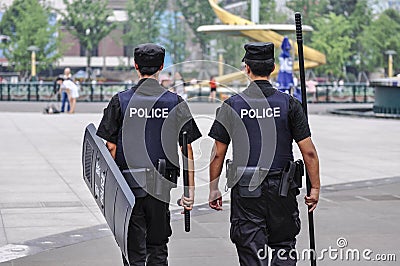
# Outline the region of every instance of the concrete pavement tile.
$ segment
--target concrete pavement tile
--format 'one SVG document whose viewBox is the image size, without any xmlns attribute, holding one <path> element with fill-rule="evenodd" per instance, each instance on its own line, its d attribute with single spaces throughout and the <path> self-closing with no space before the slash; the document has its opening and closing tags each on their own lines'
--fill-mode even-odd
<svg viewBox="0 0 400 266">
<path fill-rule="evenodd" d="M 32 181 L 32 183 L 26 182 L 21 181 L 16 179 L 9 182 L 7 180 L 3 181 L 3 187 L 0 188 L 0 191 L 8 191 L 10 190 L 16 193 L 26 194 L 30 192 L 37 192 L 42 190 L 43 193 L 51 192 L 53 191 L 59 193 L 64 193 L 70 191 L 64 182 L 60 182 L 60 180 L 50 178 L 42 177 L 44 178 L 39 177 L 42 181 Z M 48 181 L 46 185 L 46 181 Z M 0 194 L 0 198 L 2 198 L 1 196 Z"/>
<path fill-rule="evenodd" d="M 192 224 L 190 233 L 186 233 L 184 230 L 184 222 L 182 221 L 178 222 L 178 221 L 174 223 L 172 227 L 173 229 L 173 235 L 174 239 L 193 239 L 193 238 L 197 239 L 222 238 L 226 238 L 229 234 L 229 223 L 199 223 L 196 221 L 194 216 L 192 220 Z"/>
<path fill-rule="evenodd" d="M 236 250 L 233 244 L 227 239 L 217 238 L 213 238 L 193 239 L 187 238 L 189 239 L 171 239 L 170 246 L 169 244 L 170 256 L 172 258 L 186 258 L 201 257 L 205 258 L 210 257 L 219 257 L 223 258 L 232 257 L 236 256 Z"/>
<path fill-rule="evenodd" d="M 212 257 L 202 256 L 198 257 L 193 255 L 190 259 L 190 266 L 202 266 L 207 265 L 211 266 L 215 265 L 220 266 L 232 266 L 239 265 L 237 256 L 228 256 Z M 169 259 L 170 265 L 179 266 L 187 266 L 188 264 L 188 259 L 186 258 L 175 258 L 173 257 Z"/>
<path fill-rule="evenodd" d="M 2 216 L 3 210 L 0 209 L 0 247 L 4 245 L 8 244 L 6 233 L 4 229 L 3 221 Z"/>
<path fill-rule="evenodd" d="M 225 206 L 226 208 L 225 207 L 223 211 L 217 211 L 219 212 L 212 210 L 211 209 L 209 213 L 205 215 L 201 215 L 197 216 L 193 219 L 197 220 L 195 221 L 201 224 L 206 223 L 229 223 L 230 209 L 228 206 Z M 208 208 L 208 206 L 204 207 L 207 208 Z"/>
<path fill-rule="evenodd" d="M 5 215 L 12 214 L 22 214 L 26 215 L 33 214 L 53 214 L 64 213 L 87 213 L 88 209 L 82 205 L 74 207 L 69 207 L 63 206 L 61 205 L 69 202 L 59 202 L 61 203 L 54 202 L 54 205 L 58 205 L 60 207 L 53 206 L 55 207 L 49 207 L 29 208 L 15 208 L 3 209 L 1 210 L 2 214 L 7 214 Z M 80 204 L 80 202 L 70 202 L 76 204 Z"/>
<path fill-rule="evenodd" d="M 69 226 L 79 225 L 88 227 L 89 226 L 97 225 L 99 222 L 91 213 L 87 212 L 70 212 L 66 213 L 62 212 L 42 212 L 37 213 L 27 213 L 23 214 L 19 213 L 9 213 L 3 215 L 3 222 L 7 232 L 10 229 L 25 227 L 36 227 Z"/>
<path fill-rule="evenodd" d="M 51 235 L 58 234 L 78 229 L 88 227 L 83 224 L 82 225 L 60 226 L 56 226 L 58 225 L 44 227 L 40 226 L 39 227 L 31 226 L 27 227 L 7 228 L 6 230 L 9 243 L 22 243 L 29 240 L 46 237 Z"/>
<path fill-rule="evenodd" d="M 105 237 L 58 249 L 47 252 L 40 253 L 36 255 L 23 258 L 9 262 L 1 263 L 0 266 L 78 266 L 90 266 L 94 265 L 101 266 L 122 266 L 122 260 L 120 251 L 113 238 L 114 237 Z"/>
<path fill-rule="evenodd" d="M 19 192 L 15 190 L 11 192 L 5 192 L 0 195 L 0 202 L 3 203 L 24 202 L 31 201 L 40 201 L 38 202 L 44 201 L 42 202 L 51 201 L 75 201 L 80 200 L 76 197 L 78 196 L 72 192 L 51 193 L 49 192 L 44 193 L 39 190 L 40 191 L 35 191 L 25 192 L 25 194 Z"/>
</svg>

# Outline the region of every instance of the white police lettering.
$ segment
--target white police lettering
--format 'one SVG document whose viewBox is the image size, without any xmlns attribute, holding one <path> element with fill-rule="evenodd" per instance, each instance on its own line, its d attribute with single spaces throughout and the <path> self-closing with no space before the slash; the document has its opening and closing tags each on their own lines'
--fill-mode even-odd
<svg viewBox="0 0 400 266">
<path fill-rule="evenodd" d="M 150 108 L 152 109 L 144 108 L 130 108 L 130 117 L 136 116 L 140 118 L 163 118 L 163 119 L 167 118 L 169 113 L 168 108 Z"/>
<path fill-rule="evenodd" d="M 253 109 L 241 109 L 240 113 L 240 117 L 242 118 L 247 117 L 253 119 L 259 119 L 270 118 L 275 117 L 273 118 L 280 117 L 280 107 L 275 107 L 273 108 Z"/>
</svg>

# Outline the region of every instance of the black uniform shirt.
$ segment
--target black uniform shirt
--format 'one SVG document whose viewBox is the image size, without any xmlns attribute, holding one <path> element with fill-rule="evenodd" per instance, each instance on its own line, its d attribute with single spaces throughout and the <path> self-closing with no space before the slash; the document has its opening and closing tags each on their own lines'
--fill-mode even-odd
<svg viewBox="0 0 400 266">
<path fill-rule="evenodd" d="M 108 105 L 104 110 L 103 117 L 97 131 L 97 135 L 102 138 L 112 143 L 117 144 L 118 142 L 118 136 L 119 132 L 122 127 L 123 123 L 123 117 L 119 100 L 118 94 L 113 96 Z M 186 102 L 178 95 L 178 103 L 176 113 L 177 115 L 178 125 L 184 124 L 180 131 L 179 142 L 180 146 L 182 146 L 182 133 L 187 131 L 188 145 L 202 136 L 193 118 Z M 154 82 L 154 86 L 159 86 L 157 80 L 145 79 L 141 79 L 138 84 L 133 88 L 138 87 L 146 81 L 146 82 L 150 83 Z M 157 90 L 160 88 L 156 87 L 155 89 Z M 188 121 L 185 124 L 184 121 Z"/>
<path fill-rule="evenodd" d="M 212 126 L 208 135 L 212 138 L 216 140 L 225 144 L 229 145 L 231 138 L 228 132 L 235 126 L 230 123 L 235 120 L 233 119 L 234 115 L 232 112 L 236 112 L 230 107 L 230 98 L 226 100 L 217 113 L 217 116 Z M 306 138 L 311 136 L 308 122 L 302 107 L 300 103 L 296 98 L 290 97 L 289 104 L 289 114 L 288 112 L 289 127 L 294 140 L 298 142 Z M 276 92 L 276 89 L 271 85 L 269 81 L 263 80 L 256 80 L 255 83 L 261 90 L 265 97 L 268 97 L 272 95 Z"/>
</svg>

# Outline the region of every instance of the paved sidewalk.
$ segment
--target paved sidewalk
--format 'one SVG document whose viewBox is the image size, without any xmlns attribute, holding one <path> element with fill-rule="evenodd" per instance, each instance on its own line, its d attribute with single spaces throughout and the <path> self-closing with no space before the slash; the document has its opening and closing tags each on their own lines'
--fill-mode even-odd
<svg viewBox="0 0 400 266">
<path fill-rule="evenodd" d="M 98 125 L 102 113 L 80 113 L 73 115 L 44 115 L 38 112 L 9 112 L 12 108 L 0 101 L 0 121 L 1 125 L 0 136 L 2 147 L 0 153 L 0 262 L 8 259 L 11 253 L 25 252 L 21 244 L 43 242 L 37 252 L 45 250 L 44 246 L 63 240 L 58 249 L 68 244 L 72 250 L 91 241 L 96 241 L 94 236 L 111 240 L 104 229 L 105 222 L 82 179 L 81 156 L 82 139 L 85 126 L 92 122 Z M 334 116 L 330 115 L 310 115 L 310 124 L 321 162 L 321 176 L 323 185 L 330 185 L 398 176 L 400 168 L 400 122 L 393 120 L 381 120 Z M 199 215 L 194 220 L 193 234 L 180 236 L 182 222 L 174 222 L 175 234 L 171 242 L 171 262 L 175 259 L 188 262 L 179 247 L 190 247 L 179 237 L 191 237 L 192 245 L 206 252 L 210 247 L 215 254 L 221 249 L 221 262 L 230 262 L 234 249 L 227 238 L 220 240 L 219 236 L 228 236 L 227 212 L 203 215 L 208 210 L 199 205 L 198 210 Z M 197 120 L 204 137 L 195 143 L 194 148 L 197 180 L 196 203 L 202 205 L 208 199 L 207 168 L 212 142 L 207 136 L 217 105 L 204 103 L 190 105 Z M 336 214 L 328 204 L 325 211 L 323 198 L 320 211 L 317 215 L 324 236 L 331 236 L 330 243 L 334 245 L 337 229 L 329 219 L 339 219 L 341 214 L 339 207 Z M 389 213 L 390 207 L 385 207 L 385 212 L 368 209 L 369 201 L 361 206 L 353 205 L 345 215 L 365 210 L 371 217 L 357 222 L 370 221 L 372 226 L 385 229 L 392 228 L 380 220 Z M 343 228 L 350 231 L 360 229 L 360 239 L 370 233 L 353 219 L 347 224 L 343 222 Z M 181 195 L 182 189 L 176 189 L 172 197 L 173 202 Z M 398 204 L 395 200 L 381 200 L 385 203 Z M 209 234 L 214 240 L 201 242 Z M 200 256 L 198 260 L 207 263 L 208 258 Z M 207 231 L 213 223 L 218 230 Z M 387 222 L 398 221 L 398 216 L 394 216 Z M 383 236 L 383 241 L 392 236 L 388 234 Z M 106 256 L 105 252 L 99 251 L 99 256 Z M 177 213 L 176 206 L 172 206 L 173 213 Z M 346 206 L 357 202 L 344 202 Z M 42 262 L 36 265 L 53 265 Z M 104 108 L 93 104 L 92 108 Z M 195 257 L 188 260 L 196 263 Z M 80 103 L 82 108 L 88 103 Z M 221 188 L 226 183 L 222 181 Z M 89 236 L 82 237 L 89 232 Z M 179 241 L 186 244 L 179 245 Z M 373 190 L 371 196 L 376 194 Z M 375 184 L 372 180 L 371 187 Z"/>
<path fill-rule="evenodd" d="M 343 254 L 356 249 L 360 252 L 360 261 L 354 260 L 353 254 L 336 260 L 330 259 L 328 254 L 317 264 L 326 266 L 337 265 L 397 265 L 400 260 L 400 252 L 397 245 L 398 231 L 398 222 L 400 218 L 400 211 L 398 207 L 400 202 L 400 177 L 383 180 L 376 180 L 372 186 L 365 182 L 347 184 L 343 187 L 330 185 L 328 190 L 323 191 L 323 197 L 315 214 L 316 228 L 317 253 L 320 257 L 322 249 L 339 249 Z M 230 266 L 239 265 L 234 245 L 229 241 L 229 208 L 226 206 L 223 212 L 207 212 L 207 214 L 194 216 L 192 220 L 192 230 L 189 234 L 183 231 L 183 221 L 179 220 L 172 223 L 173 233 L 169 246 L 170 253 L 169 260 L 171 266 L 202 266 L 206 265 L 215 266 Z M 120 252 L 112 236 L 108 235 L 71 245 L 47 251 L 8 262 L 0 263 L 1 266 L 57 266 L 61 265 L 70 266 L 87 266 L 91 265 L 104 266 L 114 266 L 122 265 Z M 302 213 L 303 228 L 298 240 L 297 249 L 300 255 L 307 246 L 308 242 L 306 212 L 304 205 L 299 205 Z M 362 256 L 362 252 L 367 249 L 371 250 L 369 257 L 374 260 L 377 255 L 395 255 L 391 259 L 397 261 L 378 262 L 366 261 Z M 297 265 L 301 266 L 310 265 L 307 259 L 301 259 Z M 348 245 L 338 248 L 338 239 Z M 340 253 L 332 253 L 331 258 Z"/>
</svg>

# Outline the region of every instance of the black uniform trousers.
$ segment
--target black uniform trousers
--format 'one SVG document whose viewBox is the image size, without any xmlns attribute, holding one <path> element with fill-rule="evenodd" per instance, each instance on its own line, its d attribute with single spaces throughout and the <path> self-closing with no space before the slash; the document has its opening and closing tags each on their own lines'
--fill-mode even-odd
<svg viewBox="0 0 400 266">
<path fill-rule="evenodd" d="M 236 246 L 241 266 L 268 266 L 268 253 L 272 253 L 271 266 L 287 266 L 296 265 L 297 260 L 295 252 L 290 253 L 291 250 L 295 249 L 296 240 L 296 236 L 300 231 L 300 223 L 298 206 L 296 198 L 298 191 L 297 189 L 290 190 L 286 198 L 279 196 L 279 192 L 280 177 L 267 177 L 261 185 L 261 196 L 254 198 L 245 198 L 240 196 L 239 189 L 239 185 L 235 185 L 232 189 L 231 194 L 231 223 L 230 236 L 232 241 Z"/>
<path fill-rule="evenodd" d="M 167 258 L 168 254 L 167 244 L 172 233 L 170 222 L 170 218 L 169 203 L 161 201 L 148 194 L 146 197 L 136 199 L 135 205 L 130 219 L 128 235 L 128 251 L 129 263 L 123 258 L 125 266 L 167 266 L 168 262 Z"/>
</svg>

